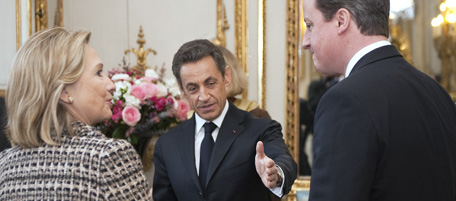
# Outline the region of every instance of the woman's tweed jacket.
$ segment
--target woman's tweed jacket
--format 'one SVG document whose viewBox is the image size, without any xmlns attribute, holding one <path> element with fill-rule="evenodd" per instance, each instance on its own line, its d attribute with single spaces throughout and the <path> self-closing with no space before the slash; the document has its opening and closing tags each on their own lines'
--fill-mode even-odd
<svg viewBox="0 0 456 201">
<path fill-rule="evenodd" d="M 92 127 L 77 121 L 73 126 L 75 131 L 73 137 L 64 132 L 61 143 L 56 146 L 43 145 L 36 148 L 26 148 L 14 147 L 0 152 L 0 200 L 148 200 L 148 184 L 142 170 L 142 165 L 139 157 L 134 149 L 127 141 L 107 138 Z"/>
</svg>

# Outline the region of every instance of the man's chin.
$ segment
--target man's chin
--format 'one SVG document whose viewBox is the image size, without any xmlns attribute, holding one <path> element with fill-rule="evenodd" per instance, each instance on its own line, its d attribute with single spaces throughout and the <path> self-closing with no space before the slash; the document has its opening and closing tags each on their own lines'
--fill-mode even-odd
<svg viewBox="0 0 456 201">
<path fill-rule="evenodd" d="M 198 111 L 197 114 L 202 118 L 208 121 L 211 121 L 217 118 L 220 115 L 217 115 L 215 111 L 207 112 Z"/>
</svg>

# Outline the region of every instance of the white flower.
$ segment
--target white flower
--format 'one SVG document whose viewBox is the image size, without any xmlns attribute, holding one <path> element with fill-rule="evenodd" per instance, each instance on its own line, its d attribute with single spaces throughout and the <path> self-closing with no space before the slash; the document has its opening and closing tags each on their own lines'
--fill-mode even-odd
<svg viewBox="0 0 456 201">
<path fill-rule="evenodd" d="M 133 106 L 139 108 L 140 108 L 140 103 L 141 103 L 140 99 L 137 98 L 129 94 L 124 94 L 125 102 L 126 100 L 125 104 L 128 106 Z"/>
<path fill-rule="evenodd" d="M 173 87 L 173 86 L 177 85 L 177 83 L 175 79 L 169 78 L 170 79 L 165 79 L 164 81 L 165 85 L 169 88 L 169 87 Z"/>
<path fill-rule="evenodd" d="M 119 91 L 115 91 L 113 94 L 113 99 L 114 99 L 118 100 L 121 95 L 121 92 Z"/>
<path fill-rule="evenodd" d="M 113 98 L 118 100 L 121 95 L 121 89 L 127 89 L 127 93 L 125 94 L 129 94 L 131 91 L 131 87 L 132 89 L 131 83 L 128 81 L 117 81 L 116 83 L 115 81 L 116 90 L 113 94 Z"/>
<path fill-rule="evenodd" d="M 156 84 L 158 90 L 157 91 L 157 97 L 163 97 L 167 96 L 168 92 L 167 88 L 161 83 L 160 82 Z"/>
<path fill-rule="evenodd" d="M 140 85 L 142 82 L 142 80 L 140 79 L 134 79 L 134 84 L 136 85 Z"/>
<path fill-rule="evenodd" d="M 115 82 L 121 80 L 130 81 L 131 79 L 131 77 L 127 74 L 116 74 L 112 76 L 111 80 Z"/>
<path fill-rule="evenodd" d="M 170 86 L 169 91 L 173 97 L 176 97 L 181 95 L 179 88 L 177 85 L 173 85 L 175 86 Z"/>
<path fill-rule="evenodd" d="M 145 77 L 152 77 L 154 79 L 158 79 L 159 77 L 159 76 L 155 70 L 153 69 L 147 69 L 145 72 Z"/>
</svg>

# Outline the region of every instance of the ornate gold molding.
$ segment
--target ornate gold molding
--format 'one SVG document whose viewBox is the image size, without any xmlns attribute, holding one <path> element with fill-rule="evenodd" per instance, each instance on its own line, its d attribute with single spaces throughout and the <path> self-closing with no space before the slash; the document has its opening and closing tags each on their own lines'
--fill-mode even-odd
<svg viewBox="0 0 456 201">
<path fill-rule="evenodd" d="M 138 70 L 143 71 L 146 69 L 150 68 L 147 64 L 146 58 L 149 53 L 153 53 L 155 55 L 158 53 L 154 50 L 150 48 L 146 49 L 145 50 L 144 45 L 146 42 L 145 38 L 144 40 L 144 35 L 143 30 L 141 25 L 139 30 L 137 42 L 139 46 L 137 50 L 133 48 L 125 50 L 124 54 L 126 55 L 131 52 L 137 57 L 137 66 L 136 64 L 133 68 L 137 69 Z"/>
<path fill-rule="evenodd" d="M 4 89 L 0 89 L 0 97 L 5 97 L 5 95 L 6 91 Z"/>
<path fill-rule="evenodd" d="M 246 74 L 249 75 L 248 60 L 247 61 L 248 49 L 248 34 L 247 36 L 248 30 L 248 0 L 235 0 L 235 7 L 234 11 L 235 21 L 235 54 L 241 66 Z M 248 98 L 248 91 L 244 89 L 243 98 Z"/>
<path fill-rule="evenodd" d="M 27 0 L 26 3 L 26 13 L 24 14 L 22 9 L 21 0 L 16 0 L 16 46 L 17 50 L 21 47 L 22 43 L 22 38 L 27 34 L 27 38 L 32 35 L 33 31 L 32 22 L 33 17 L 32 6 L 32 0 Z M 23 20 L 22 17 L 23 14 L 26 18 L 27 24 L 27 30 L 23 30 L 22 27 Z"/>
<path fill-rule="evenodd" d="M 56 15 L 54 21 L 54 26 L 59 27 L 63 27 L 63 0 L 57 0 L 57 10 Z"/>
<path fill-rule="evenodd" d="M 219 45 L 223 47 L 226 47 L 226 39 L 225 30 L 229 29 L 229 26 L 226 15 L 226 10 L 224 5 L 223 0 L 217 0 L 216 16 L 217 18 L 216 31 L 217 29 L 216 38 L 211 42 L 217 45 Z"/>
<path fill-rule="evenodd" d="M 21 38 L 22 37 L 21 30 L 21 5 L 20 0 L 16 0 L 16 49 L 18 50 L 21 46 L 22 41 Z"/>
<path fill-rule="evenodd" d="M 266 0 L 259 0 L 259 6 L 258 35 L 258 89 L 259 87 L 258 93 L 259 107 L 261 108 L 265 108 L 266 104 L 266 99 L 265 101 L 266 93 L 265 91 L 266 87 Z"/>
<path fill-rule="evenodd" d="M 295 183 L 293 184 L 292 189 L 289 193 L 288 196 L 287 201 L 298 201 L 298 192 L 303 192 L 301 191 L 308 192 L 310 191 L 310 187 L 311 179 L 310 177 L 303 177 L 303 178 L 295 180 Z"/>
<path fill-rule="evenodd" d="M 286 111 L 285 118 L 286 116 L 285 131 L 285 139 L 288 146 L 295 160 L 298 161 L 298 157 L 299 123 L 299 116 L 298 114 L 299 108 L 298 95 L 299 97 L 298 85 L 299 85 L 297 76 L 299 72 L 299 58 L 298 51 L 300 47 L 299 42 L 299 32 L 300 28 L 299 17 L 299 12 L 300 0 L 287 0 L 287 46 L 286 69 L 287 73 L 286 86 Z"/>
<path fill-rule="evenodd" d="M 48 17 L 47 0 L 35 0 L 35 30 L 36 32 L 42 30 L 47 29 L 48 27 Z"/>
<path fill-rule="evenodd" d="M 32 0 L 27 0 L 27 7 L 26 5 L 27 10 L 27 14 L 28 26 L 27 25 L 28 29 L 28 37 L 32 35 L 33 31 L 32 24 L 33 14 L 31 6 L 32 8 Z"/>
</svg>

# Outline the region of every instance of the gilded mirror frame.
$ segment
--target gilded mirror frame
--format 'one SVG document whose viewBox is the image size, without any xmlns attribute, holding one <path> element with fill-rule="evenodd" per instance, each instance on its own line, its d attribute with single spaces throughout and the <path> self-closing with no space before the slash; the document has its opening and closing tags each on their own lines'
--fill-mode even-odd
<svg viewBox="0 0 456 201">
<path fill-rule="evenodd" d="M 32 35 L 32 33 L 48 28 L 48 0 L 16 0 L 16 46 L 17 50 L 20 48 L 23 42 L 22 40 L 25 33 L 27 38 Z M 57 6 L 57 10 L 56 15 L 54 18 L 54 26 L 63 26 L 63 0 L 54 0 Z M 27 19 L 26 23 L 27 23 L 25 30 L 23 28 L 22 23 L 25 22 L 21 19 L 24 15 Z"/>
<path fill-rule="evenodd" d="M 235 0 L 234 14 L 235 18 L 235 54 L 241 66 L 246 74 L 249 75 L 248 56 L 249 52 L 248 51 L 249 47 L 248 32 L 249 28 L 248 23 L 248 10 L 249 12 L 248 0 Z M 258 0 L 258 70 L 258 101 L 259 107 L 264 109 L 266 105 L 266 0 Z M 248 91 L 243 91 L 243 98 L 248 98 Z"/>
<path fill-rule="evenodd" d="M 28 38 L 34 32 L 48 28 L 48 0 L 16 0 L 15 5 L 16 3 L 16 51 L 22 46 L 23 40 Z M 55 0 L 57 7 L 57 13 L 54 20 L 55 26 L 63 26 L 63 0 Z M 0 96 L 4 97 L 6 91 L 2 89 L 0 91 Z M 25 28 L 22 27 L 23 22 L 26 22 Z M 26 17 L 26 21 L 21 18 Z M 27 37 L 22 37 L 25 35 Z M 33 27 L 35 24 L 35 28 Z"/>
<path fill-rule="evenodd" d="M 298 101 L 299 95 L 299 81 L 298 77 L 299 69 L 299 52 L 300 46 L 299 42 L 300 32 L 299 34 L 300 26 L 299 20 L 300 18 L 300 0 L 287 0 L 287 20 L 286 24 L 287 30 L 286 46 L 287 50 L 286 61 L 286 109 L 285 120 L 286 118 L 285 127 L 285 140 L 293 157 L 298 162 L 299 157 L 298 157 L 299 123 L 299 105 Z"/>
</svg>

